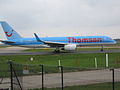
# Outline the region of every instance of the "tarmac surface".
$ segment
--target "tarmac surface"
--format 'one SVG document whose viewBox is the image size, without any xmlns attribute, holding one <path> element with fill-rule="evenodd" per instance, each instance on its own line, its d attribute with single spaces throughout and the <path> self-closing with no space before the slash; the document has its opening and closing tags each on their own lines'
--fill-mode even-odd
<svg viewBox="0 0 120 90">
<path fill-rule="evenodd" d="M 82 85 L 86 85 L 100 83 L 111 82 L 112 84 L 112 71 L 108 69 L 104 69 L 102 70 L 98 70 L 88 71 L 74 72 L 64 73 L 64 86 Z M 31 76 L 24 76 L 23 79 L 23 87 L 24 89 L 22 90 L 25 90 L 35 88 L 41 88 L 42 83 L 41 82 L 42 78 L 41 80 L 41 75 L 35 75 Z M 44 87 L 50 88 L 61 87 L 61 74 L 59 73 L 55 73 L 57 74 L 45 74 L 44 77 Z M 115 82 L 119 82 L 120 80 L 120 69 L 115 69 Z M 0 84 L 0 88 L 8 87 L 8 88 L 10 87 L 10 83 L 8 84 Z M 8 82 L 10 82 L 10 79 L 9 78 L 5 78 L 3 81 L 3 83 Z M 112 85 L 111 83 L 110 85 Z"/>
<path fill-rule="evenodd" d="M 81 51 L 67 52 L 63 52 L 57 53 L 50 51 L 47 52 L 47 51 L 42 52 L 44 51 L 38 52 L 24 52 L 22 51 L 27 49 L 29 48 L 15 47 L 8 47 L 6 48 L 0 48 L 0 55 L 45 55 L 49 54 L 47 55 L 56 54 L 74 54 L 87 53 L 115 53 L 120 52 L 120 49 L 116 50 L 118 49 L 114 50 L 100 51 L 101 50 L 95 51 Z"/>
</svg>

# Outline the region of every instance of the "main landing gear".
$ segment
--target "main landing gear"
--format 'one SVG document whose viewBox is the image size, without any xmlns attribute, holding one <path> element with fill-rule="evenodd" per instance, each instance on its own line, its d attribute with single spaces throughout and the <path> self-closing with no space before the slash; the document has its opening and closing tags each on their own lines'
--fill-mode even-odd
<svg viewBox="0 0 120 90">
<path fill-rule="evenodd" d="M 60 53 L 60 50 L 54 50 L 55 53 Z"/>
<path fill-rule="evenodd" d="M 101 51 L 104 51 L 103 45 L 101 45 Z"/>
<path fill-rule="evenodd" d="M 59 47 L 55 47 L 57 48 L 53 51 L 56 53 L 60 53 L 60 51 Z"/>
</svg>

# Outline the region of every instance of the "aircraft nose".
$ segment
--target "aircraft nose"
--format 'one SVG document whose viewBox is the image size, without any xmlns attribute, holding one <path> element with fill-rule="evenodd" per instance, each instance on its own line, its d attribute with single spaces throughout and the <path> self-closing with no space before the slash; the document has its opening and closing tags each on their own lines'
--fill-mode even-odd
<svg viewBox="0 0 120 90">
<path fill-rule="evenodd" d="M 114 40 L 113 41 L 116 45 L 117 42 Z"/>
</svg>

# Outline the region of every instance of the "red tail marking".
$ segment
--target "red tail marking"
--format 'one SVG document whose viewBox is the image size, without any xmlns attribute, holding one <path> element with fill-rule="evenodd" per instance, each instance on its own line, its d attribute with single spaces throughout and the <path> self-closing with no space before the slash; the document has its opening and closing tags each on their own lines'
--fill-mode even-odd
<svg viewBox="0 0 120 90">
<path fill-rule="evenodd" d="M 10 34 L 7 33 L 9 32 L 5 32 L 5 34 L 9 37 L 13 36 L 12 35 L 12 33 Z M 12 31 L 13 33 L 13 30 Z"/>
</svg>

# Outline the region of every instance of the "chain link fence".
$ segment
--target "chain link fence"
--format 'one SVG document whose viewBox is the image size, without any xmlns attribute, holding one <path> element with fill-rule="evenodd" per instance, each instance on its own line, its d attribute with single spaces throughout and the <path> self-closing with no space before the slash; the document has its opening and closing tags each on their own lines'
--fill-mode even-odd
<svg viewBox="0 0 120 90">
<path fill-rule="evenodd" d="M 9 63 L 5 65 L 8 65 L 6 69 L 0 69 L 0 71 L 3 73 L 0 73 L 0 77 L 1 81 L 0 88 L 4 87 L 2 86 L 10 88 L 10 90 L 51 90 L 54 88 L 54 90 L 92 90 L 120 90 L 120 69 L 99 69 L 81 68 L 69 67 L 59 66 L 55 66 L 37 65 L 20 64 L 9 62 Z M 8 82 L 6 83 L 8 84 L 3 84 L 3 81 Z M 48 89 L 51 88 L 53 88 L 52 89 Z M 37 88 L 39 89 L 34 89 Z M 3 78 L 3 80 L 1 79 Z"/>
</svg>

